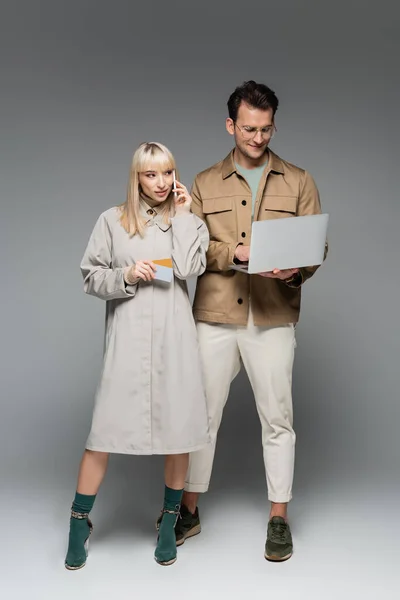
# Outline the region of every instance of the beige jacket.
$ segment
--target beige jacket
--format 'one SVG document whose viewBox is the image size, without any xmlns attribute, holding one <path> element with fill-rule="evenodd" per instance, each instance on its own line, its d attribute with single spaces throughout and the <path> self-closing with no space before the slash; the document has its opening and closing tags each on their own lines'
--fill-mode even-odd
<svg viewBox="0 0 400 600">
<path fill-rule="evenodd" d="M 192 211 L 207 223 L 210 234 L 210 243 L 207 255 L 207 270 L 198 280 L 194 303 L 194 317 L 200 321 L 246 325 L 250 304 L 256 325 L 269 326 L 297 322 L 299 318 L 301 295 L 300 285 L 295 288 L 277 279 L 264 278 L 258 275 L 248 275 L 230 269 L 238 243 L 250 245 L 252 196 L 249 185 L 236 169 L 232 151 L 224 160 L 197 175 L 192 188 Z M 254 220 L 263 220 L 315 214 L 322 213 L 318 190 L 310 174 L 304 170 L 285 161 L 269 150 L 269 158 L 258 189 L 255 207 Z M 301 268 L 301 283 L 312 276 L 318 267 Z M 325 257 L 329 248 L 326 244 Z"/>
</svg>

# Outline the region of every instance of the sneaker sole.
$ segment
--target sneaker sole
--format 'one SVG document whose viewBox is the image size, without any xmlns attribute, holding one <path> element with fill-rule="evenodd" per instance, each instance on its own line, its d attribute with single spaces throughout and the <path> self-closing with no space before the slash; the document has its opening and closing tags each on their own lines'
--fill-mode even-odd
<svg viewBox="0 0 400 600">
<path fill-rule="evenodd" d="M 176 542 L 176 547 L 183 545 L 187 539 L 195 536 L 201 533 L 201 525 L 199 524 L 194 527 L 186 533 L 182 539 Z"/>
<path fill-rule="evenodd" d="M 283 557 L 282 557 L 275 555 L 269 555 L 265 552 L 264 556 L 266 560 L 270 561 L 271 562 L 282 562 L 287 560 L 292 556 L 292 552 L 287 555 Z"/>
<path fill-rule="evenodd" d="M 198 524 L 186 533 L 182 539 L 176 542 L 177 547 L 183 545 L 187 538 L 193 537 L 201 533 L 201 524 Z M 156 522 L 155 526 L 157 533 L 159 530 L 159 526 L 158 522 Z"/>
</svg>

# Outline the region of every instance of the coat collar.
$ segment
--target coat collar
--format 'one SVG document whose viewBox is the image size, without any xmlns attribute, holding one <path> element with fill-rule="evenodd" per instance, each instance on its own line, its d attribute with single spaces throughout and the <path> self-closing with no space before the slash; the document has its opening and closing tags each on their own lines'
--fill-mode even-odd
<svg viewBox="0 0 400 600">
<path fill-rule="evenodd" d="M 144 221 L 147 226 L 151 222 L 155 223 L 162 231 L 166 231 L 171 228 L 171 223 L 166 223 L 161 213 L 157 209 L 156 207 L 152 207 L 148 205 L 144 198 L 140 195 L 140 215 L 144 220 Z"/>
</svg>

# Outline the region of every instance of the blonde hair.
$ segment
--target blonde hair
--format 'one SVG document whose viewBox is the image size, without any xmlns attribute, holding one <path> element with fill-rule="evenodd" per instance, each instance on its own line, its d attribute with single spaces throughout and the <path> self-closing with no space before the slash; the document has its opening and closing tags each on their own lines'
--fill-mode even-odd
<svg viewBox="0 0 400 600">
<path fill-rule="evenodd" d="M 147 142 L 141 144 L 135 152 L 132 159 L 128 184 L 126 201 L 120 206 L 121 212 L 120 222 L 129 235 L 132 236 L 138 233 L 142 238 L 145 233 L 145 221 L 140 215 L 140 194 L 139 173 L 151 170 L 160 170 L 164 171 L 172 169 L 176 169 L 176 162 L 171 152 L 163 144 L 154 142 Z M 168 199 L 160 205 L 159 212 L 163 215 L 164 222 L 169 223 L 169 219 L 175 213 L 173 197 L 171 194 Z M 179 179 L 178 173 L 176 171 L 176 178 Z"/>
</svg>

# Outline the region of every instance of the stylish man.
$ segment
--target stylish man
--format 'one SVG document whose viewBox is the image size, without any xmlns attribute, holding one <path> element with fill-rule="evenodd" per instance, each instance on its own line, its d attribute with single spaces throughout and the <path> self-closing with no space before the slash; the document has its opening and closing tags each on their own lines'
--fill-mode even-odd
<svg viewBox="0 0 400 600">
<path fill-rule="evenodd" d="M 262 428 L 262 441 L 269 499 L 271 504 L 264 558 L 276 561 L 288 559 L 292 555 L 293 545 L 287 517 L 287 504 L 291 500 L 294 465 L 295 435 L 293 428 L 292 393 L 292 372 L 295 348 L 295 326 L 299 317 L 302 284 L 318 270 L 316 266 L 250 275 L 230 269 L 233 264 L 248 261 L 252 221 L 318 214 L 321 210 L 318 190 L 310 174 L 282 159 L 268 148 L 276 129 L 275 122 L 278 100 L 274 92 L 265 85 L 249 81 L 235 89 L 228 101 L 227 131 L 235 139 L 235 147 L 225 159 L 197 175 L 192 188 L 192 210 L 207 223 L 210 235 L 206 272 L 198 279 L 194 308 L 205 381 L 212 445 L 191 455 L 183 499 L 181 517 L 176 526 L 177 544 L 201 531 L 197 505 L 198 495 L 208 490 L 212 469 L 217 435 L 231 383 L 243 365 L 251 383 Z"/>
</svg>

